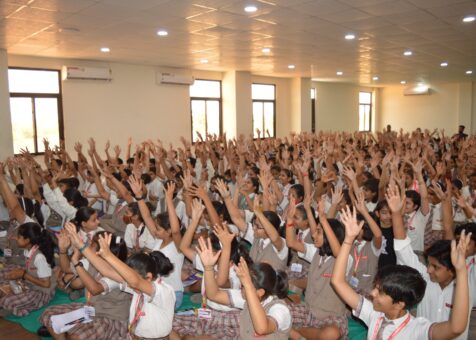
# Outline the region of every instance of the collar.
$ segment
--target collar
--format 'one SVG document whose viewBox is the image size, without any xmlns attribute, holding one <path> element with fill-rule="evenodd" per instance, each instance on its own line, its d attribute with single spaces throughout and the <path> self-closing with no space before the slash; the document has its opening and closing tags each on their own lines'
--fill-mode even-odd
<svg viewBox="0 0 476 340">
<path fill-rule="evenodd" d="M 27 259 L 28 258 L 36 251 L 37 251 L 38 247 L 32 246 L 29 250 L 25 249 L 24 251 L 24 255 Z"/>
<path fill-rule="evenodd" d="M 407 310 L 407 313 L 403 316 L 397 319 L 391 320 L 387 318 L 385 314 L 383 314 L 384 318 L 384 320 L 388 322 L 392 322 L 393 324 L 392 326 L 396 328 L 398 328 L 406 319 L 410 314 L 410 322 L 413 318 L 413 317 Z"/>
<path fill-rule="evenodd" d="M 359 252 L 362 250 L 365 245 L 366 245 L 367 241 L 363 240 L 360 242 L 356 240 L 355 239 L 354 244 L 355 246 Z"/>
</svg>

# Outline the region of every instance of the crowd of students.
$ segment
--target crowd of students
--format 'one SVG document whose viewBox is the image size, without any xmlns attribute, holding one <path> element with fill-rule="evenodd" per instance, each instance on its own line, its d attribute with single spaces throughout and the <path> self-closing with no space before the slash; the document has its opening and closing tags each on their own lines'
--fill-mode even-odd
<svg viewBox="0 0 476 340">
<path fill-rule="evenodd" d="M 476 210 L 476 136 L 446 136 L 443 131 L 386 131 L 374 133 L 327 132 L 292 134 L 283 138 L 247 138 L 227 139 L 225 135 L 201 137 L 193 145 L 183 138 L 176 147 L 149 140 L 135 144 L 129 138 L 123 159 L 119 145 L 112 150 L 108 141 L 102 159 L 92 138 L 85 153 L 80 143 L 74 144 L 75 157 L 62 145 L 52 148 L 46 139 L 44 158 L 41 162 L 26 150 L 0 164 L 0 215 L 2 262 L 0 273 L 0 313 L 24 316 L 50 303 L 58 287 L 75 299 L 84 293 L 87 302 L 51 306 L 42 313 L 39 334 L 71 339 L 347 339 L 349 319 L 358 317 L 368 328 L 367 339 L 467 339 L 471 308 L 476 307 Z M 79 322 L 62 334 L 54 332 L 52 317 L 86 307 L 94 307 L 92 322 Z M 200 296 L 201 308 L 193 311 L 180 310 L 185 290 Z"/>
</svg>

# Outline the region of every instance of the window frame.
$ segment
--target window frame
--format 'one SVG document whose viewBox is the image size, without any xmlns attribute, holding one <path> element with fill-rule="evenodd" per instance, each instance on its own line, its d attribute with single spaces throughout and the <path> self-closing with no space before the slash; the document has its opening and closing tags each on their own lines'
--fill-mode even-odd
<svg viewBox="0 0 476 340">
<path fill-rule="evenodd" d="M 373 92 L 371 91 L 367 91 L 359 90 L 359 116 L 360 114 L 360 106 L 369 107 L 369 120 L 368 122 L 369 128 L 368 130 L 362 129 L 364 130 L 360 130 L 360 125 L 359 128 L 359 132 L 371 132 L 372 130 L 372 121 L 373 101 Z M 370 94 L 370 104 L 360 102 L 360 95 L 361 93 L 365 93 Z M 359 117 L 359 126 L 360 124 L 360 115 Z M 365 126 L 365 121 L 364 124 Z"/>
<path fill-rule="evenodd" d="M 26 93 L 21 92 L 17 92 L 11 93 L 9 89 L 9 98 L 23 98 L 27 97 L 31 99 L 32 103 L 33 129 L 35 151 L 30 150 L 30 154 L 35 155 L 44 155 L 44 152 L 37 152 L 38 148 L 38 139 L 37 130 L 36 111 L 35 98 L 56 98 L 58 106 L 58 123 L 59 141 L 65 141 L 64 128 L 63 106 L 62 95 L 62 85 L 61 70 L 56 69 L 40 68 L 21 67 L 13 66 L 9 66 L 7 71 L 11 69 L 21 70 L 38 71 L 53 71 L 58 74 L 59 92 L 56 94 L 26 92 Z M 13 138 L 12 141 L 13 144 Z"/>
<path fill-rule="evenodd" d="M 205 117 L 206 133 L 207 135 L 208 131 L 207 106 L 207 101 L 218 101 L 219 105 L 219 136 L 222 136 L 223 132 L 223 121 L 222 117 L 223 113 L 222 106 L 222 80 L 208 79 L 198 78 L 194 80 L 203 81 L 207 81 L 218 82 L 220 85 L 220 98 L 210 97 L 194 97 L 190 96 L 190 88 L 189 86 L 190 106 L 190 111 L 191 133 L 191 141 L 192 145 L 200 141 L 194 141 L 194 133 L 193 122 L 192 101 L 195 100 L 201 100 L 205 102 Z M 206 135 L 204 137 L 206 140 Z"/>
<path fill-rule="evenodd" d="M 253 82 L 252 85 L 256 84 L 257 85 L 266 85 L 273 86 L 274 88 L 274 98 L 273 100 L 269 99 L 253 99 L 253 94 L 251 90 L 252 105 L 252 109 L 254 103 L 262 103 L 263 105 L 263 125 L 264 123 L 264 103 L 273 103 L 273 134 L 270 138 L 276 138 L 276 88 L 277 88 L 276 84 L 262 83 L 257 83 Z M 260 129 L 262 134 L 260 139 L 265 139 L 270 137 L 266 137 L 266 131 L 265 131 L 262 126 Z M 255 131 L 253 110 L 252 113 L 252 132 L 253 136 Z M 253 138 L 254 140 L 259 139 L 254 137 Z"/>
<path fill-rule="evenodd" d="M 315 133 L 316 129 L 316 102 L 317 92 L 316 88 L 312 87 L 311 88 L 311 132 L 314 133 Z"/>
</svg>

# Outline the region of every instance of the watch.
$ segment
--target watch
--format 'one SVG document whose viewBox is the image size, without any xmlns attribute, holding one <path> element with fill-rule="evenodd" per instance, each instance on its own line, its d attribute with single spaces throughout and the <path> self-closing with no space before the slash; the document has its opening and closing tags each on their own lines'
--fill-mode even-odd
<svg viewBox="0 0 476 340">
<path fill-rule="evenodd" d="M 80 261 L 77 262 L 79 263 L 73 264 L 74 268 L 77 268 L 79 265 L 79 267 L 83 267 L 84 269 L 84 266 L 82 262 Z"/>
</svg>

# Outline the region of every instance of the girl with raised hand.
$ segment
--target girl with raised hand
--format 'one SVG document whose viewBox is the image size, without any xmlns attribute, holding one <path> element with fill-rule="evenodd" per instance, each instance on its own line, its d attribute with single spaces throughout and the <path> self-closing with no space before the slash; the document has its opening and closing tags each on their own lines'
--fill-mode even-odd
<svg viewBox="0 0 476 340">
<path fill-rule="evenodd" d="M 46 309 L 40 317 L 40 321 L 44 326 L 36 332 L 41 336 L 53 336 L 56 340 L 66 337 L 81 340 L 91 339 L 104 340 L 116 338 L 124 339 L 127 337 L 129 312 L 131 300 L 131 295 L 121 290 L 120 283 L 103 276 L 92 265 L 84 266 L 84 259 L 79 249 L 85 245 L 74 231 L 74 226 L 70 225 L 67 229 L 71 231 L 70 237 L 65 229 L 66 239 L 62 235 L 59 242 L 60 250 L 68 249 L 70 241 L 75 248 L 71 258 L 70 266 L 81 283 L 86 289 L 87 304 L 79 303 L 72 303 L 53 306 Z M 51 316 L 66 313 L 85 307 L 86 305 L 95 308 L 95 314 L 92 318 L 92 322 L 84 323 L 79 323 L 65 333 L 55 334 L 52 327 Z M 123 262 L 127 260 L 127 247 L 123 239 L 113 235 L 110 243 L 111 252 Z M 90 246 L 90 251 L 95 252 L 99 249 L 98 239 L 107 232 L 98 232 L 94 237 Z"/>
<path fill-rule="evenodd" d="M 25 262 L 25 266 L 21 267 L 4 269 L 0 274 L 0 285 L 6 290 L 2 289 L 4 296 L 0 298 L 0 308 L 17 316 L 24 316 L 44 306 L 53 298 L 55 290 L 55 282 L 52 273 L 52 269 L 54 266 L 54 244 L 49 233 L 36 223 L 30 222 L 22 224 L 18 227 L 16 240 L 19 248 L 24 250 Z M 12 282 L 19 291 L 13 291 Z"/>
<path fill-rule="evenodd" d="M 287 294 L 287 278 L 285 273 L 281 271 L 275 271 L 268 263 L 255 263 L 249 269 L 246 261 L 242 258 L 236 270 L 245 292 L 240 289 L 220 290 L 217 284 L 213 269 L 221 253 L 214 253 L 209 239 L 207 244 L 201 237 L 197 250 L 205 268 L 205 284 L 208 297 L 216 302 L 233 306 L 242 310 L 239 319 L 239 339 L 248 339 L 258 337 L 268 339 L 288 339 L 292 324 L 290 311 L 283 299 Z"/>
<path fill-rule="evenodd" d="M 98 238 L 99 247 L 99 257 L 89 246 L 78 239 L 77 244 L 78 248 L 100 274 L 121 284 L 120 289 L 132 295 L 132 300 L 129 312 L 128 333 L 133 339 L 142 338 L 161 338 L 168 337 L 171 332 L 175 299 L 174 289 L 161 278 L 168 275 L 173 270 L 173 266 L 166 256 L 161 253 L 155 251 L 149 254 L 141 253 L 130 256 L 125 263 L 113 254 L 110 249 L 112 234 L 107 234 Z M 74 237 L 75 231 L 71 226 L 67 226 L 70 236 Z"/>
</svg>

